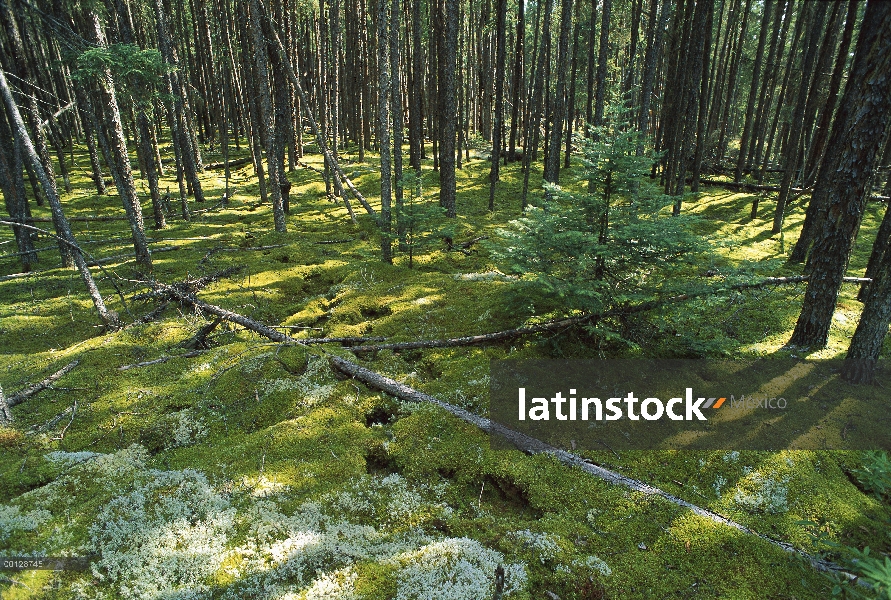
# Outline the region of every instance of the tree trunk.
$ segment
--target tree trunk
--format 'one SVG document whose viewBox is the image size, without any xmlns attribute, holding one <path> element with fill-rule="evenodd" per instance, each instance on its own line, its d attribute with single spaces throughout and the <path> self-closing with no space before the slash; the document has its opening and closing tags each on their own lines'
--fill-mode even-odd
<svg viewBox="0 0 891 600">
<path fill-rule="evenodd" d="M 557 60 L 557 78 L 553 106 L 553 118 L 547 155 L 545 156 L 544 175 L 544 180 L 555 184 L 559 182 L 560 156 L 562 148 L 562 137 L 566 112 L 566 78 L 568 69 L 569 37 L 572 26 L 572 0 L 562 0 L 562 9 Z M 604 0 L 608 3 L 612 0 Z"/>
<path fill-rule="evenodd" d="M 423 70 L 424 59 L 422 41 L 421 2 L 413 1 L 411 5 L 412 61 L 412 92 L 410 96 L 409 130 L 410 144 L 410 164 L 420 176 L 421 162 L 423 155 L 423 124 L 424 120 L 423 109 L 423 97 L 424 91 L 423 78 L 424 68 Z"/>
<path fill-rule="evenodd" d="M 21 145 L 27 158 L 40 181 L 47 196 L 59 236 L 76 248 L 76 243 L 67 220 L 64 215 L 59 197 L 39 159 L 24 124 L 5 77 L 4 72 L 0 68 L 0 92 L 7 110 L 15 137 Z M 115 329 L 120 326 L 117 316 L 114 312 L 107 309 L 100 293 L 91 275 L 81 252 L 77 249 L 71 253 L 76 266 L 84 281 L 90 296 L 101 319 L 107 328 Z"/>
<path fill-rule="evenodd" d="M 101 106 L 104 112 L 106 128 L 109 134 L 108 140 L 114 166 L 111 172 L 129 222 L 132 234 L 135 252 L 136 262 L 150 271 L 152 267 L 151 255 L 145 233 L 141 205 L 137 196 L 115 91 L 114 82 L 110 70 L 106 67 L 96 82 L 96 88 L 101 96 Z M 106 46 L 102 24 L 98 15 L 91 12 L 88 17 L 91 39 L 100 47 Z"/>
<path fill-rule="evenodd" d="M 869 0 L 855 52 L 854 62 L 823 161 L 812 201 L 825 206 L 823 222 L 812 253 L 811 275 L 803 306 L 790 343 L 799 346 L 822 347 L 826 344 L 840 284 L 847 266 L 851 245 L 862 219 L 867 187 L 891 114 L 891 4 Z M 870 298 L 882 289 L 880 285 L 871 286 Z M 864 341 L 862 347 L 868 351 L 872 347 Z M 883 301 L 891 297 L 887 292 Z"/>
<path fill-rule="evenodd" d="M 277 232 L 283 233 L 287 231 L 282 200 L 282 191 L 279 185 L 279 168 L 275 150 L 277 141 L 273 106 L 270 91 L 271 82 L 268 71 L 268 62 L 266 50 L 266 43 L 261 26 L 259 0 L 250 0 L 250 20 L 254 46 L 254 55 L 257 69 L 261 118 L 266 131 L 266 147 L 267 167 L 269 174 L 269 187 L 271 191 L 274 225 Z"/>
<path fill-rule="evenodd" d="M 495 205 L 494 201 L 496 184 L 499 179 L 500 160 L 503 143 L 504 82 L 506 55 L 505 49 L 507 0 L 497 0 L 496 13 L 496 27 L 495 31 L 496 39 L 495 79 L 494 83 L 495 89 L 495 100 L 492 136 L 492 147 L 491 166 L 489 178 L 489 211 L 494 211 Z M 573 0 L 563 0 L 569 2 Z"/>
<path fill-rule="evenodd" d="M 772 233 L 781 233 L 785 212 L 785 208 L 800 157 L 800 143 L 804 124 L 803 120 L 808 98 L 808 93 L 813 72 L 820 35 L 822 29 L 828 3 L 819 2 L 815 4 L 815 13 L 813 20 L 809 24 L 809 43 L 806 44 L 797 101 L 790 123 L 789 137 L 786 143 L 784 161 L 784 174 L 775 212 Z"/>
<path fill-rule="evenodd" d="M 550 23 L 554 0 L 545 0 L 544 13 L 537 16 L 542 17 L 540 25 L 536 30 L 536 37 L 540 34 L 544 41 L 539 48 L 535 43 L 537 56 L 533 74 L 533 84 L 529 107 L 529 116 L 525 138 L 525 144 L 523 162 L 524 180 L 521 198 L 521 209 L 526 209 L 531 166 L 537 152 L 537 136 L 541 121 L 542 99 L 544 83 L 544 71 L 546 56 L 544 49 L 549 43 L 549 28 L 546 24 Z M 542 13 L 540 4 L 537 12 Z"/>
<path fill-rule="evenodd" d="M 870 383 L 873 379 L 875 368 L 891 323 L 891 252 L 886 250 L 882 259 L 874 274 L 874 279 L 867 289 L 864 300 L 864 308 L 849 347 L 842 373 L 843 378 L 853 383 Z M 891 48 L 886 45 L 886 52 L 891 52 Z M 887 21 L 886 27 L 891 27 L 891 21 Z"/>
<path fill-rule="evenodd" d="M 458 0 L 444 0 L 440 51 L 438 55 L 439 78 L 440 134 L 439 160 L 440 166 L 440 205 L 446 209 L 446 217 L 456 218 L 456 190 L 455 151 L 457 119 L 455 100 L 456 89 L 455 72 L 457 57 L 458 11 Z"/>
<path fill-rule="evenodd" d="M 816 180 L 816 170 L 822 158 L 838 96 L 840 90 L 843 73 L 847 62 L 859 5 L 858 0 L 850 0 L 845 24 L 835 63 L 829 85 L 827 98 L 821 112 L 818 124 L 815 131 L 806 168 L 806 176 L 802 186 L 807 187 Z"/>
<path fill-rule="evenodd" d="M 3 194 L 6 208 L 11 220 L 17 223 L 28 224 L 27 203 L 24 193 L 21 164 L 21 151 L 18 143 L 9 129 L 4 110 L 0 115 L 0 190 Z M 38 260 L 30 233 L 23 228 L 13 227 L 13 231 L 21 259 L 23 272 L 30 272 Z M 9 161 L 14 156 L 15 160 Z M 23 185 L 18 185 L 21 180 Z"/>
<path fill-rule="evenodd" d="M 524 67 L 525 43 L 525 2 L 518 2 L 518 11 L 516 31 L 514 66 L 511 84 L 511 121 L 508 159 L 513 162 L 517 160 L 516 147 L 520 123 L 520 96 L 521 90 L 525 90 Z"/>
<path fill-rule="evenodd" d="M 875 279 L 878 275 L 884 257 L 891 245 L 891 201 L 889 201 L 875 239 L 865 273 L 864 278 Z M 864 283 L 861 288 L 858 294 L 858 298 L 861 302 L 865 302 L 870 283 Z"/>
<path fill-rule="evenodd" d="M 596 81 L 596 61 L 597 56 L 595 53 L 598 29 L 597 18 L 597 12 L 598 0 L 591 0 L 588 28 L 588 48 L 586 102 L 585 121 L 585 137 L 589 136 L 589 127 L 593 125 L 593 112 Z M 651 0 L 652 5 L 655 5 L 658 0 Z M 664 2 L 663 7 L 668 3 Z"/>
<path fill-rule="evenodd" d="M 395 200 L 396 222 L 397 237 L 400 251 L 404 251 L 407 247 L 403 207 L 404 197 L 402 180 L 403 174 L 403 157 L 402 150 L 404 130 L 403 113 L 402 88 L 400 73 L 400 17 L 401 13 L 399 0 L 392 0 L 391 5 L 389 41 L 390 79 L 390 109 L 393 132 L 393 169 L 394 179 L 393 184 Z"/>
<path fill-rule="evenodd" d="M 600 37 L 596 91 L 593 121 L 593 126 L 601 126 L 603 123 L 608 57 L 610 24 L 612 0 L 602 0 L 602 19 L 600 31 Z"/>
<path fill-rule="evenodd" d="M 204 202 L 202 187 L 198 177 L 199 165 L 196 161 L 196 151 L 186 112 L 185 100 L 186 94 L 180 75 L 176 50 L 171 40 L 164 0 L 155 0 L 158 45 L 163 59 L 170 70 L 166 77 L 168 95 L 172 98 L 171 127 L 175 150 L 185 177 L 197 202 Z M 188 211 L 185 198 L 181 198 L 184 218 L 188 219 Z"/>
<path fill-rule="evenodd" d="M 392 193 L 391 188 L 390 94 L 389 51 L 389 42 L 388 37 L 389 29 L 388 0 L 378 0 L 377 23 L 378 95 L 378 128 L 377 137 L 380 155 L 381 184 L 381 238 L 382 260 L 387 263 L 392 263 L 391 236 L 392 221 L 391 214 Z"/>
<path fill-rule="evenodd" d="M 770 21 L 770 13 L 773 0 L 766 0 L 764 5 L 758 44 L 746 108 L 744 127 L 740 142 L 740 149 L 733 181 L 739 182 L 748 157 L 747 149 L 753 126 L 755 107 L 761 74 L 761 69 Z"/>
<path fill-rule="evenodd" d="M 814 137 L 808 162 L 811 166 L 806 168 L 807 173 L 801 186 L 807 187 L 815 181 L 818 163 L 822 159 L 837 98 L 840 87 L 843 71 L 848 58 L 848 52 L 856 19 L 858 4 L 855 0 L 851 0 L 841 43 L 829 87 L 829 93 L 820 118 Z M 813 202 L 813 197 L 808 205 L 804 223 L 798 239 L 789 259 L 789 263 L 799 263 L 804 261 L 813 242 L 813 238 L 820 225 L 818 220 L 822 212 L 821 207 Z"/>
<path fill-rule="evenodd" d="M 567 104 L 566 133 L 566 139 L 564 161 L 564 169 L 570 168 L 571 162 L 572 139 L 576 114 L 576 91 L 578 60 L 578 53 L 580 22 L 580 11 L 582 4 L 582 0 L 577 0 L 575 7 L 575 23 L 574 27 L 570 77 L 570 87 Z"/>
</svg>

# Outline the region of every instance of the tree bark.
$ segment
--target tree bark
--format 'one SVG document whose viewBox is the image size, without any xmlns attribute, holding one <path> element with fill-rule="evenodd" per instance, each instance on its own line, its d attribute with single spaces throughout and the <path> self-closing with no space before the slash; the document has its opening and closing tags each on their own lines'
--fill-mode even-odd
<svg viewBox="0 0 891 600">
<path fill-rule="evenodd" d="M 400 71 L 400 17 L 401 13 L 399 0 L 392 0 L 391 5 L 389 40 L 390 80 L 390 114 L 392 122 L 393 134 L 392 146 L 393 150 L 393 187 L 395 203 L 396 223 L 396 230 L 399 250 L 403 251 L 407 248 L 406 241 L 405 223 L 403 207 L 404 197 L 402 180 L 403 176 L 403 156 L 402 149 L 404 132 L 402 86 Z"/>
<path fill-rule="evenodd" d="M 163 59 L 170 69 L 166 77 L 168 95 L 172 98 L 171 109 L 171 129 L 174 145 L 174 150 L 197 203 L 204 202 L 203 190 L 198 176 L 199 166 L 196 162 L 196 151 L 186 112 L 185 101 L 186 93 L 178 70 L 179 63 L 175 47 L 171 41 L 164 0 L 155 0 L 158 45 Z M 189 220 L 186 197 L 181 197 L 183 218 Z"/>
<path fill-rule="evenodd" d="M 271 83 L 268 70 L 268 62 L 266 50 L 266 42 L 262 29 L 260 19 L 260 10 L 258 0 L 250 0 L 250 19 L 254 48 L 254 56 L 256 65 L 260 100 L 261 119 L 266 131 L 266 147 L 267 167 L 272 198 L 274 225 L 277 232 L 283 233 L 287 231 L 282 201 L 282 191 L 279 182 L 278 162 L 276 158 L 276 130 L 274 118 L 274 111 L 270 91 Z"/>
<path fill-rule="evenodd" d="M 815 182 L 817 175 L 816 171 L 819 163 L 822 159 L 841 82 L 842 74 L 848 58 L 848 52 L 856 19 L 858 3 L 854 0 L 850 1 L 847 18 L 835 65 L 829 86 L 829 93 L 821 114 L 820 121 L 815 132 L 809 159 L 806 164 L 803 186 L 807 186 Z M 812 199 L 807 208 L 804 224 L 789 259 L 789 263 L 799 263 L 805 260 L 812 244 L 814 236 L 819 227 L 818 219 L 822 213 L 821 208 Z"/>
<path fill-rule="evenodd" d="M 762 65 L 771 15 L 772 0 L 766 0 L 764 5 L 759 38 L 749 91 L 748 101 L 746 105 L 746 111 L 743 131 L 740 142 L 740 149 L 733 181 L 739 182 L 748 157 L 747 150 L 753 126 L 755 107 L 761 74 Z"/>
<path fill-rule="evenodd" d="M 891 251 L 887 251 L 887 237 L 886 240 L 886 249 L 880 263 L 875 270 L 873 280 L 866 290 L 863 310 L 857 327 L 851 341 L 842 371 L 842 377 L 853 383 L 870 383 L 874 377 L 875 368 L 891 323 Z M 884 221 L 891 221 L 888 217 L 891 211 L 887 211 Z"/>
<path fill-rule="evenodd" d="M 388 0 L 378 0 L 377 21 L 378 95 L 378 127 L 377 138 L 380 154 L 381 188 L 381 246 L 382 260 L 387 263 L 392 263 L 392 242 L 390 238 L 392 225 L 391 210 L 392 195 L 391 184 L 390 98 L 389 47 L 388 36 L 389 28 Z"/>
<path fill-rule="evenodd" d="M 524 67 L 525 45 L 525 2 L 518 2 L 518 14 L 517 18 L 514 62 L 514 66 L 511 84 L 511 120 L 508 159 L 513 162 L 517 160 L 516 146 L 520 125 L 520 92 L 525 89 Z"/>
<path fill-rule="evenodd" d="M 826 344 L 840 284 L 847 266 L 852 241 L 859 227 L 863 213 L 867 187 L 891 114 L 891 4 L 869 0 L 855 52 L 854 63 L 833 127 L 812 201 L 825 206 L 821 229 L 817 236 L 811 259 L 811 276 L 801 313 L 789 343 L 799 346 L 822 347 Z M 871 285 L 872 294 L 881 287 Z"/>
<path fill-rule="evenodd" d="M 503 143 L 504 83 L 506 55 L 505 47 L 506 43 L 506 23 L 507 0 L 497 0 L 496 13 L 496 48 L 494 89 L 495 102 L 492 135 L 492 148 L 491 165 L 489 177 L 489 212 L 494 211 L 495 207 L 494 197 L 496 184 L 499 180 L 499 174 L 501 154 Z"/>
<path fill-rule="evenodd" d="M 521 198 L 521 209 L 526 210 L 531 167 L 537 153 L 537 138 L 541 123 L 542 99 L 544 83 L 544 71 L 546 58 L 545 47 L 549 45 L 550 31 L 546 24 L 550 22 L 553 8 L 554 0 L 545 0 L 543 17 L 540 3 L 538 7 L 538 17 L 542 17 L 540 26 L 536 28 L 536 38 L 540 34 L 543 41 L 540 45 L 535 43 L 537 56 L 533 74 L 532 92 L 529 104 L 529 116 L 526 129 L 523 162 L 524 181 Z"/>
<path fill-rule="evenodd" d="M 888 252 L 891 247 L 891 201 L 889 201 L 875 239 L 865 273 L 864 278 L 875 279 L 880 269 L 884 257 Z M 858 298 L 861 302 L 865 302 L 867 297 L 867 291 L 871 283 L 864 283 L 858 294 Z"/>
<path fill-rule="evenodd" d="M 446 209 L 446 217 L 456 218 L 456 190 L 455 153 L 457 120 L 455 99 L 456 91 L 455 73 L 457 57 L 458 11 L 458 0 L 443 0 L 441 43 L 437 59 L 439 72 L 438 83 L 440 115 L 439 150 L 440 184 L 440 206 Z"/>
<path fill-rule="evenodd" d="M 603 123 L 608 57 L 610 24 L 612 0 L 602 0 L 602 18 L 600 32 L 599 54 L 598 61 L 597 78 L 593 124 L 595 126 L 601 126 Z"/>
<path fill-rule="evenodd" d="M 421 163 L 423 156 L 423 124 L 424 120 L 423 105 L 424 86 L 423 81 L 424 71 L 423 66 L 424 60 L 422 40 L 421 3 L 412 1 L 411 9 L 412 57 L 411 55 L 412 76 L 411 81 L 412 93 L 409 100 L 410 110 L 409 115 L 410 159 L 411 166 L 416 170 L 416 174 L 420 175 Z"/>
<path fill-rule="evenodd" d="M 559 182 L 560 157 L 562 148 L 562 138 L 566 113 L 566 80 L 568 68 L 569 48 L 569 37 L 572 26 L 572 0 L 562 0 L 562 8 L 557 60 L 557 78 L 553 106 L 553 120 L 550 132 L 550 139 L 544 167 L 544 180 L 555 184 Z"/>
<path fill-rule="evenodd" d="M 778 199 L 773 222 L 772 233 L 780 233 L 784 220 L 785 208 L 800 157 L 800 143 L 802 136 L 803 122 L 816 56 L 820 35 L 823 29 L 823 24 L 827 7 L 826 3 L 818 2 L 815 9 L 816 13 L 809 25 L 809 41 L 806 45 L 797 100 L 790 124 L 789 137 L 786 143 L 784 161 L 784 174 Z"/>
<path fill-rule="evenodd" d="M 28 224 L 27 200 L 24 194 L 24 186 L 18 183 L 22 180 L 21 157 L 20 145 L 16 141 L 8 127 L 5 112 L 0 112 L 0 190 L 3 194 L 6 208 L 11 220 L 23 224 Z M 13 227 L 13 231 L 21 258 L 23 272 L 30 272 L 38 260 L 30 234 L 26 229 Z M 10 161 L 14 156 L 16 160 Z"/>
<path fill-rule="evenodd" d="M 101 97 L 101 103 L 108 132 L 108 141 L 114 165 L 111 172 L 129 222 L 132 235 L 137 263 L 150 271 L 152 268 L 151 255 L 145 233 L 141 205 L 137 195 L 115 90 L 115 85 L 110 70 L 106 67 L 100 74 L 95 86 Z M 101 20 L 96 13 L 92 12 L 88 16 L 90 38 L 100 47 L 105 47 L 106 43 Z"/>
</svg>

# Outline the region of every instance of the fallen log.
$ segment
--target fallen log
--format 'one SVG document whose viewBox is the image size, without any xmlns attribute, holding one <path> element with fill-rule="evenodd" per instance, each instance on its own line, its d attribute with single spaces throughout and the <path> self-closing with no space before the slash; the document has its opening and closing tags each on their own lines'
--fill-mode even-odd
<svg viewBox="0 0 891 600">
<path fill-rule="evenodd" d="M 706 291 L 684 294 L 662 299 L 656 299 L 635 305 L 620 306 L 598 314 L 590 313 L 548 322 L 542 324 L 490 333 L 456 338 L 357 346 L 349 348 L 355 355 L 383 350 L 397 351 L 429 348 L 440 348 L 482 345 L 532 334 L 558 330 L 592 320 L 616 316 L 624 316 L 647 311 L 666 305 L 717 293 L 713 288 Z M 734 284 L 725 289 L 736 291 L 765 287 L 772 285 L 784 285 L 800 283 L 808 281 L 808 276 L 793 276 L 789 277 L 771 277 L 757 282 Z M 844 277 L 843 283 L 867 283 L 872 281 L 868 278 Z"/>
<path fill-rule="evenodd" d="M 118 371 L 126 371 L 135 368 L 139 368 L 152 365 L 165 363 L 171 359 L 179 357 L 186 358 L 192 358 L 203 354 L 206 350 L 195 350 L 181 355 L 171 356 L 166 356 L 148 361 L 126 365 L 118 367 Z"/>
<path fill-rule="evenodd" d="M 383 341 L 387 339 L 383 337 L 328 337 L 326 338 L 310 338 L 302 339 L 301 342 L 306 345 L 313 345 L 329 343 L 339 343 L 348 346 L 351 344 L 359 344 L 374 341 Z"/>
<path fill-rule="evenodd" d="M 96 217 L 68 217 L 67 220 L 73 222 L 96 222 L 119 221 L 124 221 L 129 219 L 125 216 L 98 216 Z M 40 222 L 51 223 L 53 219 L 49 218 L 32 217 L 28 220 L 32 222 Z"/>
<path fill-rule="evenodd" d="M 240 325 L 273 341 L 287 344 L 304 345 L 304 342 L 287 335 L 253 319 L 197 299 L 193 294 L 185 293 L 175 286 L 157 285 L 157 290 L 173 299 L 192 306 L 200 311 L 215 315 L 223 319 Z"/>
<path fill-rule="evenodd" d="M 36 384 L 32 385 L 9 397 L 6 401 L 7 407 L 11 408 L 21 403 L 40 392 L 46 389 L 59 379 L 75 368 L 79 364 L 79 360 L 75 360 L 43 380 Z"/>
<path fill-rule="evenodd" d="M 99 259 L 91 260 L 86 263 L 88 267 L 97 266 L 117 262 L 134 259 L 133 255 L 128 254 L 124 255 L 120 255 Z M 168 246 L 150 250 L 152 254 L 161 253 L 179 250 L 182 246 Z"/>
<path fill-rule="evenodd" d="M 334 244 L 347 243 L 355 241 L 355 238 L 347 238 L 349 239 L 331 240 L 325 240 L 313 242 L 316 244 L 324 245 L 325 244 Z"/>
<path fill-rule="evenodd" d="M 658 496 L 673 504 L 687 509 L 699 516 L 763 540 L 787 552 L 803 557 L 817 570 L 840 573 L 851 579 L 856 578 L 834 563 L 814 556 L 787 543 L 757 532 L 729 518 L 689 502 L 653 486 L 592 463 L 577 455 L 560 449 L 534 438 L 450 404 L 339 357 L 333 356 L 328 358 L 333 368 L 363 382 L 370 387 L 384 392 L 402 400 L 428 403 L 438 406 L 459 419 L 475 426 L 488 434 L 500 435 L 526 454 L 549 454 L 566 466 L 575 467 L 608 483 L 621 486 L 651 496 Z"/>
<path fill-rule="evenodd" d="M 445 237 L 444 239 L 448 252 L 457 251 L 461 252 L 466 255 L 470 255 L 469 249 L 475 244 L 480 241 L 489 239 L 489 236 L 483 235 L 461 243 L 455 243 L 451 237 Z"/>
<path fill-rule="evenodd" d="M 169 304 L 169 300 L 168 302 L 164 302 L 150 312 L 135 320 L 131 325 L 140 325 L 149 323 L 153 321 L 159 317 L 167 307 Z"/>
<path fill-rule="evenodd" d="M 34 274 L 38 272 L 32 271 L 30 272 L 26 272 L 13 274 L 4 276 L 0 276 L 0 282 L 26 277 Z"/>
<path fill-rule="evenodd" d="M 235 168 L 243 166 L 252 163 L 253 161 L 252 157 L 245 157 L 240 159 L 230 160 L 228 164 L 230 168 Z M 205 165 L 205 170 L 214 170 L 221 169 L 225 168 L 226 164 L 225 162 L 219 162 L 215 163 L 212 163 L 208 165 Z"/>
<path fill-rule="evenodd" d="M 780 192 L 781 188 L 778 186 L 762 185 L 742 182 L 728 182 L 710 179 L 700 179 L 699 184 L 747 191 L 764 192 Z M 889 196 L 871 195 L 866 198 L 871 201 L 884 202 L 889 202 Z M 804 194 L 813 191 L 809 188 L 805 189 L 801 188 L 790 188 L 790 192 L 794 194 Z"/>
<path fill-rule="evenodd" d="M 389 349 L 399 351 L 426 348 L 440 348 L 479 345 L 483 345 L 531 334 L 552 331 L 568 327 L 597 317 L 597 315 L 586 314 L 580 316 L 557 320 L 533 326 L 517 328 L 490 333 L 449 339 L 429 340 L 374 345 L 356 346 L 349 349 L 355 354 L 359 354 Z"/>
</svg>

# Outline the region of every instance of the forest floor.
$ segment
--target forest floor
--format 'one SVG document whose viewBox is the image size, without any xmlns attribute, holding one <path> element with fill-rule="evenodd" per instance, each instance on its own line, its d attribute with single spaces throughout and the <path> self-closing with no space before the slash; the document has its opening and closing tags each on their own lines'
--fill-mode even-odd
<svg viewBox="0 0 891 600">
<path fill-rule="evenodd" d="M 491 449 L 486 435 L 433 406 L 402 403 L 334 374 L 325 356 L 340 355 L 444 400 L 483 415 L 487 407 L 491 358 L 714 357 L 785 356 L 805 284 L 710 296 L 640 315 L 627 324 L 627 344 L 597 339 L 581 330 L 481 347 L 381 352 L 358 359 L 339 345 L 285 347 L 225 322 L 210 335 L 210 348 L 197 354 L 179 346 L 210 319 L 173 303 L 154 322 L 104 334 L 77 272 L 59 267 L 55 249 L 48 249 L 34 274 L 0 282 L 0 383 L 8 396 L 77 359 L 80 364 L 53 386 L 14 408 L 15 427 L 0 428 L 0 555 L 100 555 L 91 572 L 25 571 L 0 576 L 0 597 L 7 598 L 490 598 L 496 565 L 506 566 L 508 598 L 544 598 L 548 590 L 562 598 L 826 598 L 836 583 L 799 557 L 663 500 L 628 491 L 561 465 L 554 458 Z M 300 336 L 380 336 L 392 341 L 445 338 L 498 331 L 537 321 L 515 299 L 514 280 L 482 242 L 466 253 L 446 251 L 445 234 L 458 243 L 486 235 L 497 245 L 498 230 L 519 216 L 519 164 L 504 167 L 494 214 L 487 211 L 489 162 L 477 158 L 458 172 L 458 218 L 450 224 L 439 218 L 420 226 L 411 269 L 405 252 L 383 265 L 376 228 L 364 211 L 352 226 L 342 205 L 329 202 L 319 173 L 301 168 L 288 174 L 293 184 L 287 234 L 274 233 L 270 206 L 260 204 L 252 166 L 233 171 L 231 202 L 149 233 L 155 247 L 178 246 L 154 256 L 154 279 L 167 284 L 237 266 L 243 269 L 202 289 L 199 298 Z M 860 464 L 861 453 L 838 451 L 726 452 L 690 451 L 609 452 L 584 453 L 598 464 L 651 484 L 807 552 L 818 552 L 815 538 L 888 552 L 889 508 L 858 489 L 849 472 Z M 800 274 L 783 263 L 804 215 L 800 203 L 790 214 L 782 237 L 770 235 L 772 201 L 763 201 L 761 218 L 749 221 L 750 195 L 710 188 L 684 205 L 703 217 L 697 227 L 713 241 L 714 259 L 701 272 L 731 269 L 758 277 Z M 156 306 L 131 299 L 148 288 L 126 257 L 92 270 L 110 306 L 128 323 Z M 116 195 L 98 197 L 90 184 L 86 155 L 75 152 L 74 192 L 62 198 L 69 218 L 124 214 Z M 74 221 L 76 239 L 97 258 L 132 254 L 126 221 Z M 843 287 L 828 347 L 813 358 L 842 357 L 860 314 L 855 285 Z M 862 275 L 881 206 L 872 204 L 855 249 L 849 275 Z M 380 196 L 375 164 L 347 162 L 345 170 L 372 202 Z M 223 170 L 208 170 L 201 181 L 211 209 L 223 194 Z M 436 175 L 426 163 L 423 202 L 436 203 Z M 17 272 L 15 257 L 0 261 L 0 276 Z M 13 253 L 12 234 L 4 228 L 0 248 Z M 162 186 L 176 191 L 172 164 Z M 111 276 L 127 298 L 126 307 L 113 290 Z M 168 357 L 147 367 L 120 368 Z M 317 154 L 302 159 L 320 168 Z M 529 187 L 538 195 L 539 171 Z M 574 169 L 560 175 L 573 184 Z M 38 246 L 54 245 L 43 235 Z"/>
</svg>

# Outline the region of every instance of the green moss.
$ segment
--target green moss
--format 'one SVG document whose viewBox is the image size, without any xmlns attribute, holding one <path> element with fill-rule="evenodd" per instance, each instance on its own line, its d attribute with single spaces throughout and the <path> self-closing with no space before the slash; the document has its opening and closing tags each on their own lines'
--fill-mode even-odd
<svg viewBox="0 0 891 600">
<path fill-rule="evenodd" d="M 0 380 L 7 395 L 77 359 L 81 364 L 56 385 L 15 408 L 15 426 L 0 428 L 0 503 L 29 511 L 50 503 L 51 518 L 0 543 L 0 551 L 86 552 L 91 546 L 90 527 L 102 506 L 131 489 L 133 476 L 98 477 L 84 465 L 64 469 L 43 457 L 52 451 L 114 453 L 140 442 L 148 451 L 141 473 L 198 470 L 237 513 L 228 556 L 208 583 L 220 598 L 249 586 L 251 575 L 236 570 L 246 562 L 233 551 L 247 540 L 252 511 L 266 501 L 290 518 L 314 502 L 323 507 L 330 522 L 352 519 L 387 535 L 402 535 L 409 528 L 430 539 L 470 537 L 526 566 L 530 599 L 551 590 L 564 598 L 579 598 L 598 585 L 612 598 L 691 597 L 714 598 L 827 597 L 832 584 L 793 556 L 765 542 L 694 515 L 666 501 L 616 488 L 546 457 L 492 450 L 485 435 L 436 408 L 404 404 L 334 375 L 326 365 L 325 352 L 349 354 L 346 349 L 282 347 L 229 324 L 212 333 L 210 350 L 189 358 L 179 346 L 208 320 L 188 308 L 171 305 L 155 322 L 104 335 L 77 273 L 56 267 L 57 257 L 46 251 L 38 274 L 0 283 Z M 456 242 L 487 234 L 497 244 L 496 230 L 518 215 L 519 164 L 503 168 L 494 212 L 487 211 L 488 162 L 472 160 L 458 174 L 458 220 L 432 222 L 409 270 L 407 255 L 397 252 L 393 266 L 380 263 L 376 226 L 364 213 L 351 225 L 343 205 L 329 203 L 316 173 L 304 169 L 288 174 L 294 184 L 287 234 L 272 233 L 269 205 L 259 205 L 252 167 L 233 171 L 234 195 L 227 208 L 204 213 L 189 223 L 176 219 L 150 236 L 181 249 L 155 255 L 154 278 L 168 283 L 235 265 L 244 270 L 201 291 L 200 298 L 272 325 L 288 325 L 291 336 L 381 336 L 393 341 L 470 335 L 518 326 L 535 316 L 482 244 L 469 253 L 447 252 L 441 238 L 446 227 Z M 841 543 L 887 551 L 888 509 L 853 485 L 847 474 L 859 464 L 856 452 L 739 452 L 673 452 L 590 452 L 587 458 L 735 519 L 750 528 L 808 551 L 818 531 Z M 540 341 L 522 339 L 491 346 L 371 354 L 363 362 L 370 368 L 483 415 L 488 405 L 488 368 L 491 358 L 639 356 L 783 356 L 804 286 L 772 290 L 707 297 L 619 323 L 625 341 L 606 340 L 588 332 L 568 331 Z M 736 280 L 797 273 L 783 262 L 803 218 L 800 206 L 788 216 L 782 238 L 770 234 L 769 214 L 749 221 L 750 195 L 711 190 L 683 206 L 701 216 L 700 232 L 718 244 L 714 263 L 688 276 L 699 278 L 709 269 Z M 388 523 L 379 493 L 372 509 L 352 515 L 334 500 L 394 473 L 405 478 L 405 489 L 423 502 L 405 523 Z M 75 597 L 76 587 L 91 584 L 90 575 L 30 571 L 15 576 L 30 588 L 0 584 L 4 598 Z M 391 598 L 397 591 L 395 556 L 355 559 L 356 591 L 368 598 Z M 124 222 L 73 222 L 75 234 L 88 248 L 97 258 L 129 253 L 128 232 Z M 130 262 L 115 264 L 126 307 L 106 278 L 98 282 L 110 307 L 129 320 L 155 307 L 130 299 L 141 290 Z M 839 357 L 853 331 L 860 307 L 854 286 L 844 286 L 827 348 L 813 357 Z M 116 199 L 96 197 L 79 169 L 73 169 L 75 192 L 64 199 L 69 216 L 108 214 Z M 870 205 L 852 257 L 850 275 L 862 274 L 881 206 Z M 366 165 L 351 165 L 353 180 L 375 205 L 378 182 L 373 155 Z M 201 178 L 210 207 L 223 194 L 221 173 L 209 171 Z M 774 504 L 746 500 L 765 490 L 767 480 L 786 486 Z M 423 202 L 437 202 L 436 175 L 425 162 Z M 572 190 L 584 187 L 575 166 L 561 177 Z M 278 583 L 299 592 L 309 584 L 291 576 Z M 118 367 L 167 357 L 166 362 L 120 371 Z M 81 148 L 73 159 L 86 170 L 87 157 Z M 13 263 L 4 262 L 0 275 L 15 272 Z M 35 216 L 48 216 L 47 208 L 34 207 Z M 319 168 L 318 155 L 304 157 Z"/>
</svg>

